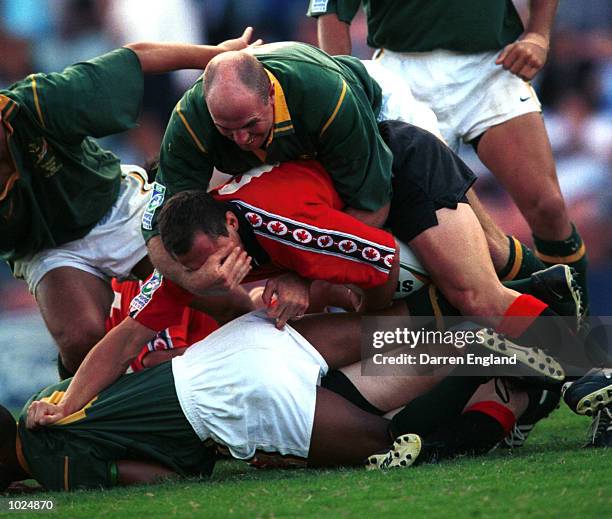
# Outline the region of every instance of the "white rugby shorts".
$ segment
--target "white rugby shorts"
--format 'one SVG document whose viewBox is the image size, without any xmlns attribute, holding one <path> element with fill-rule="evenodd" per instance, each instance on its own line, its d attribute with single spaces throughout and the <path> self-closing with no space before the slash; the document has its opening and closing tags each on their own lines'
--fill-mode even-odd
<svg viewBox="0 0 612 519">
<path fill-rule="evenodd" d="M 399 76 L 408 84 L 414 97 L 431 108 L 436 115 L 442 136 L 446 142 L 454 151 L 458 151 L 461 141 L 468 142 L 479 136 L 489 128 L 526 113 L 542 111 L 536 94 L 531 85 L 494 63 L 501 51 L 467 54 L 443 50 L 421 53 L 398 53 L 384 49 L 377 52 L 375 62 Z"/>
<path fill-rule="evenodd" d="M 412 94 L 409 84 L 397 73 L 381 65 L 378 61 L 362 60 L 363 64 L 371 77 L 375 79 L 382 91 L 382 98 L 381 109 L 377 118 L 378 123 L 385 120 L 397 120 L 412 124 L 428 131 L 441 138 L 436 115 L 426 104 L 417 100 Z"/>
<path fill-rule="evenodd" d="M 114 205 L 93 229 L 83 238 L 55 247 L 46 249 L 15 262 L 13 270 L 15 277 L 25 279 L 31 293 L 35 294 L 36 288 L 45 274 L 60 267 L 71 267 L 87 272 L 105 280 L 115 277 L 122 279 L 129 277 L 131 270 L 148 253 L 141 231 L 142 214 L 149 200 L 150 190 L 146 173 L 141 167 L 130 165 L 121 165 L 122 179 L 119 195 Z"/>
<path fill-rule="evenodd" d="M 316 404 L 316 389 L 328 369 L 326 362 L 314 347 L 289 325 L 279 331 L 263 312 L 251 312 L 225 325 L 186 350 L 185 354 L 172 360 L 173 371 L 178 398 L 184 414 L 202 441 L 210 439 L 227 448 L 235 458 L 246 460 L 253 458 L 258 451 L 302 458 L 308 458 Z"/>
</svg>

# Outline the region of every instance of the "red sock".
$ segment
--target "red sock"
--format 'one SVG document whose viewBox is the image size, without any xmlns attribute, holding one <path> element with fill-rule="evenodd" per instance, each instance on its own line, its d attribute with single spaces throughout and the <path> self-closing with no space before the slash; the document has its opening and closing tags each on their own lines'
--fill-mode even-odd
<svg viewBox="0 0 612 519">
<path fill-rule="evenodd" d="M 473 412 L 478 412 L 487 415 L 499 423 L 505 433 L 500 440 L 506 437 L 511 431 L 516 422 L 516 418 L 510 409 L 498 402 L 494 401 L 483 401 L 475 404 L 466 409 L 464 413 Z"/>
<path fill-rule="evenodd" d="M 529 294 L 522 294 L 514 300 L 512 304 L 507 308 L 502 321 L 496 328 L 496 331 L 509 337 L 514 338 L 521 336 L 535 320 L 549 306 L 543 302 Z"/>
</svg>

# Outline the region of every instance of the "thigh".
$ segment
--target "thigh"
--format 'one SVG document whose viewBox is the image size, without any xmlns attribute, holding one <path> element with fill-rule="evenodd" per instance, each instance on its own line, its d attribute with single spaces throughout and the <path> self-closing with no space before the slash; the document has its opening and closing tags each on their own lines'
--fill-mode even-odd
<svg viewBox="0 0 612 519">
<path fill-rule="evenodd" d="M 468 288 L 490 290 L 498 284 L 495 272 L 484 233 L 474 213 L 468 204 L 458 204 L 457 209 L 442 208 L 436 211 L 439 224 L 426 230 L 420 234 L 409 243 L 411 248 L 419 258 L 435 284 L 444 292 L 446 287 L 460 290 Z"/>
<path fill-rule="evenodd" d="M 407 243 L 425 230 L 437 224 L 436 211 L 442 207 L 456 208 L 458 203 L 465 200 L 465 194 L 473 183 L 476 177 L 457 155 L 431 135 L 417 128 L 395 121 L 387 121 L 379 124 L 379 130 L 383 139 L 393 153 L 393 177 L 392 184 L 393 192 L 388 219 L 386 225 L 400 241 Z"/>
<path fill-rule="evenodd" d="M 47 272 L 38 284 L 35 294 L 41 313 L 51 333 L 55 337 L 65 334 L 65 330 L 86 327 L 93 327 L 102 336 L 104 332 L 106 318 L 109 314 L 113 298 L 112 290 L 108 282 L 90 273 L 71 267 L 60 267 Z"/>
<path fill-rule="evenodd" d="M 331 370 L 357 362 L 361 357 L 361 330 L 360 317 L 355 314 L 346 313 L 344 314 L 323 314 L 306 316 L 302 319 L 291 323 L 292 326 L 312 344 L 326 361 Z"/>
<path fill-rule="evenodd" d="M 381 411 L 387 412 L 405 405 L 417 397 L 427 392 L 441 380 L 445 373 L 433 376 L 419 376 L 414 369 L 414 374 L 407 376 L 364 376 L 361 372 L 361 363 L 357 363 L 343 368 L 341 370 L 367 401 Z M 404 365 L 403 372 L 409 371 Z"/>
</svg>

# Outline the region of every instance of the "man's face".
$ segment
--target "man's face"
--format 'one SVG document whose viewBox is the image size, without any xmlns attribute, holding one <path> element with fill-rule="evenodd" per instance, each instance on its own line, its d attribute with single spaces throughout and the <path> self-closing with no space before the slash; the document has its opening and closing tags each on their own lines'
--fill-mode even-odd
<svg viewBox="0 0 612 519">
<path fill-rule="evenodd" d="M 188 271 L 197 271 L 211 255 L 223 248 L 227 246 L 229 248 L 228 255 L 234 247 L 238 246 L 242 247 L 240 238 L 236 228 L 228 224 L 228 236 L 220 236 L 216 238 L 212 238 L 200 231 L 195 234 L 191 249 L 185 254 L 176 256 L 177 261 L 183 265 Z"/>
<path fill-rule="evenodd" d="M 273 127 L 274 119 L 273 89 L 271 89 L 267 104 L 259 95 L 240 87 L 222 99 L 217 96 L 208 101 L 208 107 L 215 125 L 220 133 L 234 142 L 242 149 L 246 151 L 253 151 L 263 147 Z"/>
</svg>

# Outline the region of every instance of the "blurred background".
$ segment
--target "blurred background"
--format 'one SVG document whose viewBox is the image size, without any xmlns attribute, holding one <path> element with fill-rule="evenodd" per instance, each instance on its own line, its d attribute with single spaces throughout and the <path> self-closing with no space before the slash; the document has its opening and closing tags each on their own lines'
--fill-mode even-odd
<svg viewBox="0 0 612 519">
<path fill-rule="evenodd" d="M 316 21 L 305 16 L 308 0 L 0 0 L 0 90 L 33 72 L 57 71 L 77 61 L 88 59 L 127 43 L 146 40 L 215 43 L 240 35 L 246 25 L 254 26 L 256 35 L 265 41 L 294 40 L 316 44 Z M 546 123 L 555 155 L 559 179 L 573 219 L 579 228 L 587 246 L 590 260 L 590 287 L 592 315 L 612 315 L 612 2 L 608 0 L 560 0 L 548 63 L 536 78 L 534 85 L 542 101 Z M 24 283 L 13 279 L 7 266 L 0 263 L 0 402 L 17 408 L 36 390 L 57 380 L 55 364 L 56 351 L 40 317 L 34 300 L 28 293 Z M 169 114 L 178 99 L 201 72 L 187 71 L 169 75 L 151 76 L 146 79 L 144 108 L 140 127 L 125 134 L 104 140 L 104 146 L 118 154 L 122 162 L 142 165 L 156 156 Z M 506 232 L 514 234 L 527 243 L 532 243 L 528 228 L 509 198 L 475 156 L 469 146 L 464 146 L 462 156 L 480 177 L 477 188 L 488 208 Z M 372 52 L 365 44 L 366 29 L 364 16 L 360 14 L 352 25 L 354 56 L 369 58 Z M 527 0 L 514 0 L 520 12 L 526 13 Z"/>
</svg>

